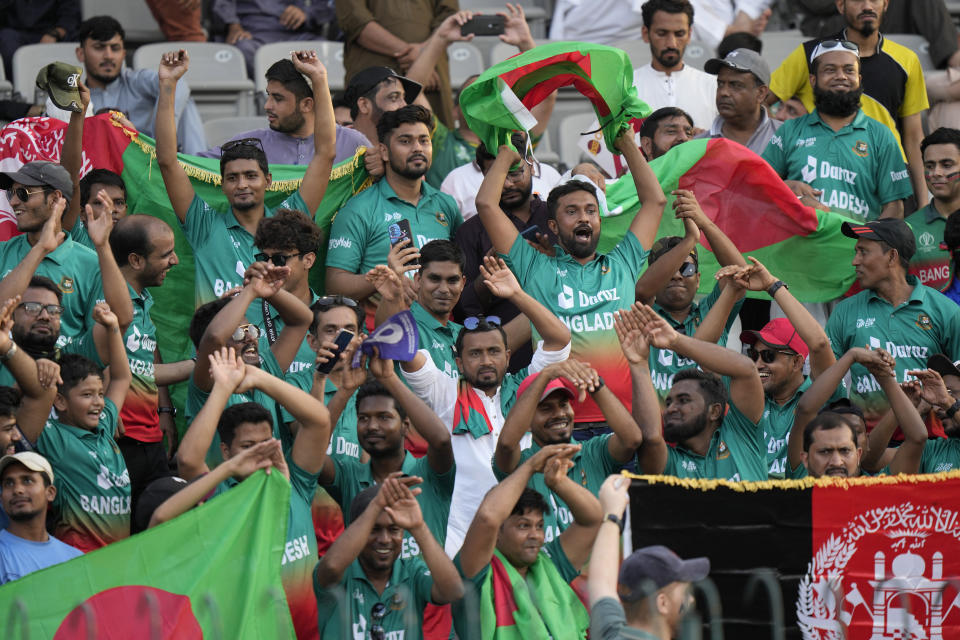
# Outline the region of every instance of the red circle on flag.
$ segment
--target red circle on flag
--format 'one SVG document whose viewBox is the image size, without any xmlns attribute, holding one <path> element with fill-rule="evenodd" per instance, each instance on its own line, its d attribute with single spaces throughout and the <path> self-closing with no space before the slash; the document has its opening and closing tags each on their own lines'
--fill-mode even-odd
<svg viewBox="0 0 960 640">
<path fill-rule="evenodd" d="M 113 588 L 98 593 L 88 598 L 72 610 L 61 623 L 54 636 L 54 640 L 79 640 L 88 638 L 88 629 L 92 628 L 95 637 L 101 640 L 117 640 L 140 637 L 185 640 L 200 640 L 204 637 L 201 627 L 193 612 L 189 597 L 146 586 L 133 585 Z M 154 635 L 151 624 L 159 625 L 159 634 Z"/>
</svg>

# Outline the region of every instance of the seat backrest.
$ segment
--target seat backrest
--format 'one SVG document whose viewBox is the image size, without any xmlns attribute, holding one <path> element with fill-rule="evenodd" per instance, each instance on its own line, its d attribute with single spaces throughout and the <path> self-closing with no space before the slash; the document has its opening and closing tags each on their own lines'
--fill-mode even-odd
<svg viewBox="0 0 960 640">
<path fill-rule="evenodd" d="M 771 71 L 776 70 L 791 53 L 804 42 L 809 39 L 803 35 L 800 31 L 783 31 L 777 32 L 766 32 L 762 34 L 761 39 L 763 45 L 762 50 L 762 57 L 767 63 Z"/>
<path fill-rule="evenodd" d="M 36 77 L 41 68 L 50 63 L 61 61 L 83 67 L 76 59 L 76 50 L 79 44 L 75 42 L 61 42 L 59 43 L 42 43 L 21 46 L 15 51 L 12 64 L 14 88 L 27 102 L 34 102 L 36 94 Z"/>
<path fill-rule="evenodd" d="M 343 89 L 345 80 L 345 69 L 343 61 L 343 43 L 327 41 L 288 41 L 271 43 L 263 45 L 256 51 L 254 59 L 254 82 L 258 92 L 265 91 L 267 82 L 264 76 L 268 68 L 276 62 L 282 59 L 290 59 L 291 51 L 310 49 L 317 51 L 318 57 L 327 69 L 328 84 L 332 92 Z"/>
<path fill-rule="evenodd" d="M 205 84 L 209 82 L 226 82 L 231 81 L 242 82 L 248 80 L 243 54 L 238 48 L 224 43 L 202 42 L 161 42 L 140 46 L 134 54 L 133 65 L 135 69 L 147 68 L 152 69 L 158 68 L 160 59 L 163 53 L 180 49 L 186 50 L 190 58 L 190 69 L 185 78 L 192 91 L 203 91 Z"/>
<path fill-rule="evenodd" d="M 625 51 L 630 59 L 634 70 L 647 64 L 651 61 L 652 57 L 649 43 L 642 40 L 630 39 L 615 41 L 612 45 Z"/>
<path fill-rule="evenodd" d="M 922 35 L 916 34 L 884 34 L 884 37 L 911 50 L 918 56 L 921 66 L 925 70 L 931 70 L 936 68 L 930 54 L 928 41 Z"/>
<path fill-rule="evenodd" d="M 225 117 L 211 120 L 204 122 L 204 131 L 207 142 L 211 147 L 218 146 L 240 133 L 257 129 L 264 128 L 266 124 L 266 120 L 262 117 Z"/>
<path fill-rule="evenodd" d="M 454 89 L 459 88 L 466 79 L 473 75 L 482 73 L 486 67 L 481 49 L 471 44 L 464 42 L 455 42 L 448 49 L 448 54 L 451 85 Z"/>
<path fill-rule="evenodd" d="M 716 53 L 714 49 L 705 44 L 698 42 L 692 41 L 688 43 L 683 56 L 684 63 L 702 71 L 707 60 L 715 57 Z"/>
<path fill-rule="evenodd" d="M 123 27 L 127 42 L 153 42 L 165 40 L 164 36 L 145 1 L 141 0 L 126 0 L 119 2 L 115 0 L 82 0 L 82 16 L 84 20 L 94 16 L 107 15 L 115 18 Z"/>
</svg>

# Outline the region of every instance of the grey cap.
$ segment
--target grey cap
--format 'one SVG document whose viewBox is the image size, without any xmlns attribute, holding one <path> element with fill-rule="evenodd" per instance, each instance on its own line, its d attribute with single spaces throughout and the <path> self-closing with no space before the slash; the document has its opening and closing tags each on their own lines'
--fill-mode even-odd
<svg viewBox="0 0 960 640">
<path fill-rule="evenodd" d="M 769 85 L 771 74 L 769 67 L 758 53 L 750 49 L 740 48 L 730 51 L 724 59 L 710 59 L 704 64 L 704 69 L 708 74 L 717 75 L 721 67 L 727 67 L 740 72 L 749 72 L 755 75 L 763 85 Z"/>
<path fill-rule="evenodd" d="M 661 545 L 655 545 L 642 548 L 634 552 L 623 561 L 619 575 L 618 593 L 621 599 L 626 602 L 637 601 L 674 582 L 694 582 L 705 578 L 710 570 L 709 558 L 701 557 L 684 560 L 670 549 Z"/>
<path fill-rule="evenodd" d="M 0 188 L 7 189 L 15 182 L 26 186 L 47 186 L 60 191 L 68 201 L 73 196 L 73 183 L 67 170 L 59 164 L 47 161 L 33 161 L 25 164 L 15 171 L 0 172 Z"/>
</svg>

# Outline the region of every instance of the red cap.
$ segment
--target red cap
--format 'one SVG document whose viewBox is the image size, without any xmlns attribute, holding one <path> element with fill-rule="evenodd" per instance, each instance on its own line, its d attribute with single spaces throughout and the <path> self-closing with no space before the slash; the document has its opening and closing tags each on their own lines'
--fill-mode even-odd
<svg viewBox="0 0 960 640">
<path fill-rule="evenodd" d="M 576 391 L 569 382 L 564 378 L 555 378 L 548 383 L 545 388 L 538 401 L 539 402 L 555 391 L 559 390 L 563 391 L 572 399 L 577 397 Z M 540 374 L 539 372 L 527 376 L 520 385 L 517 391 L 517 398 L 519 398 Z"/>
<path fill-rule="evenodd" d="M 740 336 L 741 343 L 748 345 L 754 345 L 758 339 L 771 348 L 780 349 L 789 349 L 805 357 L 809 356 L 809 350 L 790 321 L 786 318 L 776 318 L 768 323 L 759 331 L 743 331 Z"/>
</svg>

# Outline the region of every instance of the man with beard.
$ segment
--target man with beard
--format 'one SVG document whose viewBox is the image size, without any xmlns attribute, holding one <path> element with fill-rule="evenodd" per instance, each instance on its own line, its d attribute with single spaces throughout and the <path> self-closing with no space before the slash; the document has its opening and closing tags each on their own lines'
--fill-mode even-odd
<svg viewBox="0 0 960 640">
<path fill-rule="evenodd" d="M 653 112 L 644 120 L 639 132 L 640 146 L 647 160 L 651 161 L 665 154 L 673 147 L 694 138 L 694 131 L 693 120 L 688 113 L 677 107 L 663 107 Z"/>
<path fill-rule="evenodd" d="M 816 110 L 785 123 L 770 140 L 763 157 L 794 191 L 804 205 L 841 211 L 859 221 L 903 216 L 903 199 L 911 195 L 909 174 L 894 136 L 889 129 L 870 117 L 861 108 L 861 73 L 857 45 L 849 41 L 831 40 L 818 44 L 811 54 L 809 83 L 813 89 Z"/>
<path fill-rule="evenodd" d="M 630 394 L 627 363 L 619 346 L 613 326 L 613 312 L 629 307 L 635 301 L 635 286 L 659 226 L 666 200 L 658 180 L 634 142 L 632 131 L 624 131 L 615 140 L 616 149 L 626 158 L 641 205 L 621 241 L 607 255 L 596 252 L 602 230 L 596 189 L 588 182 L 572 180 L 553 189 L 548 198 L 548 227 L 559 239 L 554 256 L 545 255 L 529 245 L 499 205 L 504 183 L 510 168 L 523 161 L 518 152 L 505 145 L 499 149 L 497 159 L 489 170 L 477 196 L 478 214 L 498 253 L 503 254 L 525 290 L 569 327 L 572 337 L 572 355 L 594 366 L 620 401 L 629 406 Z M 605 430 L 603 414 L 590 397 L 575 406 L 577 425 L 576 439 L 585 439 Z"/>
<path fill-rule="evenodd" d="M 347 201 L 336 216 L 330 230 L 326 268 L 327 292 L 340 294 L 364 302 L 375 290 L 364 274 L 377 265 L 385 265 L 391 245 L 391 228 L 399 234 L 398 222 L 404 220 L 409 223 L 413 246 L 419 249 L 435 238 L 451 240 L 463 219 L 453 199 L 425 182 L 424 177 L 430 166 L 432 157 L 431 128 L 433 120 L 429 111 L 420 105 L 409 105 L 384 113 L 377 124 L 380 157 L 385 164 L 385 176 L 372 186 Z"/>
<path fill-rule="evenodd" d="M 77 58 L 86 69 L 86 80 L 94 110 L 106 107 L 120 109 L 140 133 L 157 138 L 157 122 L 161 116 L 157 109 L 158 99 L 162 92 L 158 91 L 157 73 L 149 69 L 134 70 L 123 65 L 126 55 L 124 30 L 117 20 L 109 16 L 95 16 L 84 21 L 79 27 L 78 38 L 80 45 L 76 51 Z M 179 132 L 174 146 L 184 153 L 198 153 L 207 148 L 203 125 L 195 103 L 190 97 L 189 87 L 184 83 L 178 87 L 178 99 L 175 106 L 175 118 Z"/>
<path fill-rule="evenodd" d="M 13 325 L 10 332 L 14 344 L 35 360 L 39 361 L 43 360 L 55 363 L 59 360 L 61 352 L 57 345 L 60 335 L 61 316 L 63 312 L 62 301 L 63 294 L 52 280 L 44 276 L 33 276 L 21 297 L 21 303 L 12 311 Z M 11 386 L 15 385 L 14 377 L 6 363 L 0 363 L 0 385 Z"/>
<path fill-rule="evenodd" d="M 268 121 L 268 128 L 252 130 L 233 136 L 230 141 L 254 138 L 259 139 L 270 162 L 275 164 L 306 165 L 314 158 L 314 111 L 315 107 L 313 90 L 302 74 L 298 71 L 290 60 L 282 59 L 267 68 L 265 75 L 267 81 L 265 111 Z M 370 142 L 362 132 L 336 125 L 336 154 L 333 162 L 336 164 L 352 157 L 360 147 L 370 147 Z M 218 146 L 197 154 L 202 157 L 220 158 L 222 151 Z"/>
<path fill-rule="evenodd" d="M 698 137 L 713 138 L 722 137 L 736 141 L 758 154 L 762 153 L 776 130 L 782 125 L 782 121 L 773 119 L 768 114 L 764 104 L 770 80 L 770 72 L 767 64 L 758 53 L 749 49 L 739 48 L 732 51 L 721 59 L 711 59 L 705 65 L 706 72 L 717 76 L 716 106 L 719 114 L 708 131 Z"/>
<path fill-rule="evenodd" d="M 936 438 L 928 440 L 921 459 L 919 473 L 936 473 L 949 471 L 960 468 L 960 419 L 957 415 L 960 409 L 960 368 L 944 354 L 935 354 L 927 360 L 927 370 L 910 371 L 911 375 L 916 375 L 921 386 L 921 397 L 943 423 L 946 438 Z"/>
<path fill-rule="evenodd" d="M 53 483 L 53 469 L 45 457 L 33 452 L 21 452 L 0 458 L 0 511 L 10 515 L 10 521 L 0 532 L 0 585 L 19 579 L 33 572 L 81 556 L 82 552 L 48 534 L 45 526 L 48 509 L 55 499 L 57 490 Z"/>
<path fill-rule="evenodd" d="M 276 208 L 268 208 L 265 203 L 266 192 L 271 189 L 272 178 L 261 142 L 256 138 L 236 140 L 221 146 L 220 167 L 223 193 L 230 207 L 227 213 L 216 211 L 196 194 L 189 178 L 177 158 L 174 106 L 178 80 L 189 70 L 189 55 L 183 50 L 163 54 L 159 74 L 160 96 L 157 107 L 157 160 L 172 207 L 192 248 L 195 261 L 195 307 L 209 302 L 241 284 L 244 270 L 254 261 L 254 237 L 260 220 L 274 215 L 278 209 L 285 208 L 306 212 L 311 218 L 319 206 L 327 187 L 335 153 L 335 124 L 326 71 L 314 51 L 299 51 L 291 53 L 293 67 L 311 80 L 314 94 L 314 152 L 298 191 L 291 195 Z"/>
<path fill-rule="evenodd" d="M 767 104 L 799 98 L 809 113 L 815 106 L 822 111 L 817 101 L 815 85 L 812 92 L 805 81 L 808 76 L 817 74 L 813 54 L 821 45 L 837 41 L 851 42 L 861 61 L 863 94 L 862 107 L 865 115 L 879 122 L 889 129 L 900 147 L 899 152 L 908 164 L 910 183 L 919 208 L 929 202 L 923 176 L 923 165 L 920 145 L 923 135 L 921 115 L 929 106 L 923 73 L 918 57 L 913 51 L 882 36 L 879 31 L 890 0 L 835 0 L 836 10 L 842 15 L 846 26 L 842 31 L 829 37 L 810 40 L 799 46 L 772 74 Z"/>
<path fill-rule="evenodd" d="M 17 412 L 21 403 L 20 393 L 14 388 L 9 386 L 0 386 L 0 454 L 9 455 L 14 453 L 17 444 L 21 442 L 21 436 L 17 424 Z M 5 523 L 0 521 L 0 529 Z M 4 519 L 0 514 L 0 520 Z"/>
</svg>

